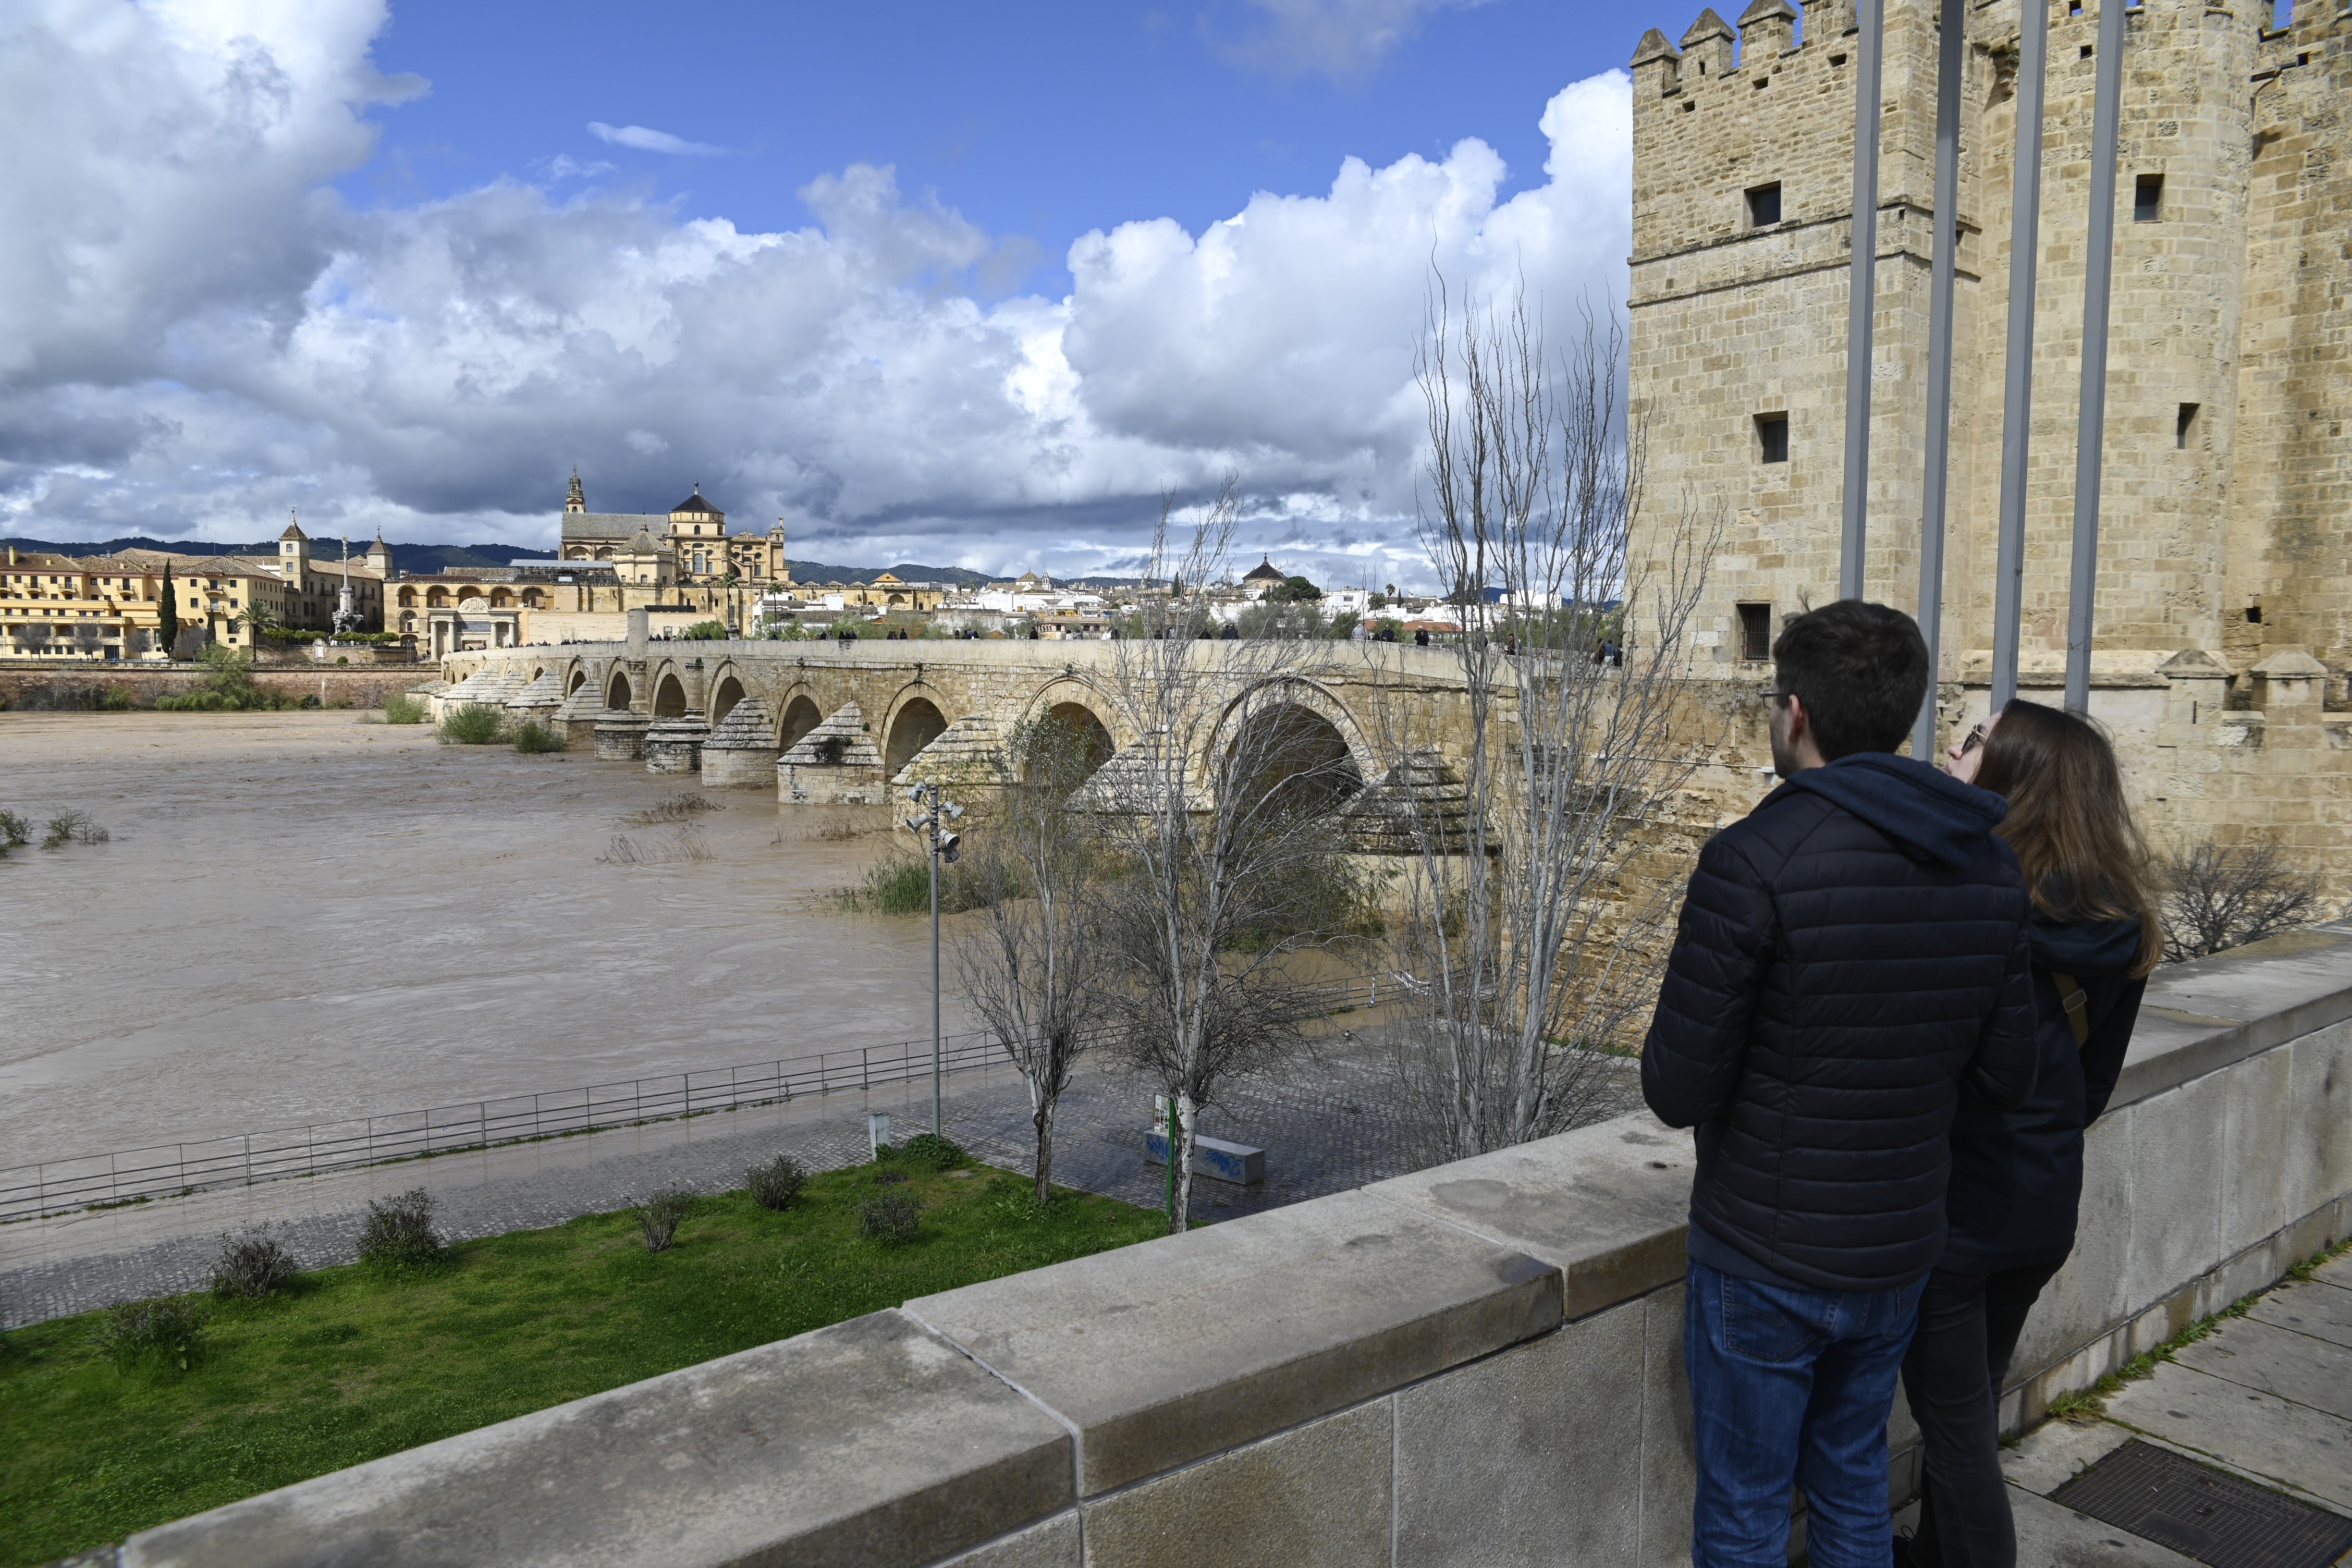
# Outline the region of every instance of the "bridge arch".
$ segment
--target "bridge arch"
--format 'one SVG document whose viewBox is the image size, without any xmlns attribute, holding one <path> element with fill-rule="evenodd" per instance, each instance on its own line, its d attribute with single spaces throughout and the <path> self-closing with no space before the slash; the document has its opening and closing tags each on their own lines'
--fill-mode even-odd
<svg viewBox="0 0 2352 1568">
<path fill-rule="evenodd" d="M 687 710 L 687 701 L 684 685 L 676 670 L 665 668 L 655 681 L 652 712 L 656 719 L 683 718 Z"/>
<path fill-rule="evenodd" d="M 1236 763 L 1258 774 L 1258 784 L 1286 795 L 1286 806 L 1318 813 L 1333 810 L 1378 775 L 1378 755 L 1365 743 L 1357 721 L 1343 703 L 1317 683 L 1294 677 L 1265 682 L 1237 696 L 1225 707 L 1205 765 Z"/>
<path fill-rule="evenodd" d="M 625 710 L 630 708 L 634 693 L 626 673 L 616 668 L 612 672 L 605 689 L 605 708 L 614 710 Z"/>
<path fill-rule="evenodd" d="M 745 687 L 737 671 L 730 666 L 722 666 L 714 687 L 709 716 L 709 722 L 715 729 L 742 700 L 746 694 Z"/>
<path fill-rule="evenodd" d="M 906 694 L 898 701 L 886 728 L 885 778 L 894 777 L 913 757 L 946 731 L 949 721 L 929 694 Z"/>
<path fill-rule="evenodd" d="M 777 734 L 779 748 L 789 751 L 823 721 L 824 716 L 814 699 L 805 688 L 794 688 L 782 705 Z"/>
<path fill-rule="evenodd" d="M 587 671 L 576 663 L 568 674 L 564 685 L 565 697 L 568 699 L 578 691 L 586 682 L 588 679 Z"/>
</svg>

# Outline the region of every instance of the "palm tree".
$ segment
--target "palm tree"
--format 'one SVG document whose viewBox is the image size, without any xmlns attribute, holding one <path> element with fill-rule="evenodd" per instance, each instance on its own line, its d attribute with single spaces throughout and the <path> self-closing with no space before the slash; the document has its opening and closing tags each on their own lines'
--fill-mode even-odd
<svg viewBox="0 0 2352 1568">
<path fill-rule="evenodd" d="M 268 606 L 253 602 L 231 616 L 231 624 L 247 633 L 249 651 L 257 654 L 261 637 L 269 633 L 286 629 L 286 623 Z"/>
</svg>

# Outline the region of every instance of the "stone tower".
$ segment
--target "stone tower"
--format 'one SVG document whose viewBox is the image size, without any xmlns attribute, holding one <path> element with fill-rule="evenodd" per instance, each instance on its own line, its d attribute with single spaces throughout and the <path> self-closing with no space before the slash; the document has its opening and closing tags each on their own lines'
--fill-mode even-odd
<svg viewBox="0 0 2352 1568">
<path fill-rule="evenodd" d="M 583 487 L 575 466 L 570 479 L 564 511 L 566 515 L 581 515 L 586 512 Z"/>
<path fill-rule="evenodd" d="M 2169 691 L 2192 729 L 2220 708 L 2253 712 L 2271 690 L 2315 690 L 2312 718 L 2345 708 L 2352 654 L 2352 4 L 2298 0 L 2284 26 L 2269 0 L 2141 0 L 2127 14 L 2092 707 L 2144 764 L 2147 796 L 2187 816 L 2246 826 L 2263 812 L 2182 804 L 2187 754 L 2160 758 Z M 1700 670 L 1748 685 L 1786 616 L 1837 596 L 1856 45 L 1853 0 L 1753 0 L 1732 27 L 1707 9 L 1676 44 L 1654 28 L 1636 46 L 1630 395 L 1649 432 L 1650 555 L 1683 495 L 1722 509 L 1727 525 L 1692 650 Z M 2050 32 L 2023 611 L 2025 694 L 2053 701 L 2067 615 L 2097 0 L 1942 0 L 1968 6 L 1958 191 L 1934 190 L 1937 0 L 1886 0 L 1867 595 L 1916 608 L 1932 226 L 1938 201 L 1957 202 L 1959 234 L 1942 675 L 1953 720 L 1981 710 L 1991 641 L 2021 4 L 2046 10 Z"/>
<path fill-rule="evenodd" d="M 289 522 L 279 537 L 278 554 L 281 573 L 292 594 L 299 595 L 307 591 L 309 563 L 309 540 L 299 525 L 299 520 L 289 511 Z"/>
</svg>

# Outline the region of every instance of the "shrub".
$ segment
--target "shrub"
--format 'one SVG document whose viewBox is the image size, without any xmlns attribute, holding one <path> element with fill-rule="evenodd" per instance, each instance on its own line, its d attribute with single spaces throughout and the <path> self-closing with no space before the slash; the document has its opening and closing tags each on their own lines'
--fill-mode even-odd
<svg viewBox="0 0 2352 1568">
<path fill-rule="evenodd" d="M 864 1237 L 888 1244 L 901 1244 L 914 1239 L 918 1232 L 919 1206 L 910 1195 L 895 1193 L 886 1193 L 861 1203 L 859 1213 L 859 1230 Z"/>
<path fill-rule="evenodd" d="M 436 1202 L 428 1192 L 420 1187 L 382 1202 L 371 1201 L 358 1252 L 362 1261 L 400 1267 L 421 1266 L 439 1259 L 444 1246 L 432 1223 Z"/>
<path fill-rule="evenodd" d="M 110 837 L 108 830 L 95 823 L 87 814 L 76 809 L 68 809 L 54 815 L 47 823 L 42 848 L 55 850 L 71 843 L 93 845 L 108 842 Z"/>
<path fill-rule="evenodd" d="M 155 1362 L 186 1371 L 201 1351 L 203 1319 L 195 1308 L 183 1300 L 168 1298 L 155 1300 L 116 1303 L 102 1315 L 93 1335 L 96 1348 L 125 1370 L 143 1362 Z"/>
<path fill-rule="evenodd" d="M 256 1226 L 238 1236 L 223 1235 L 221 1250 L 211 1275 L 210 1287 L 215 1295 L 226 1297 L 260 1298 L 290 1284 L 298 1271 L 292 1256 L 267 1226 Z"/>
<path fill-rule="evenodd" d="M 720 804 L 696 791 L 682 791 L 667 797 L 655 805 L 628 814 L 620 819 L 626 826 L 649 826 L 685 820 L 698 815 L 724 810 Z"/>
<path fill-rule="evenodd" d="M 967 1163 L 967 1152 L 953 1142 L 937 1133 L 924 1132 L 907 1139 L 898 1151 L 898 1157 L 902 1163 L 936 1173 L 957 1168 Z"/>
<path fill-rule="evenodd" d="M 383 721 L 387 724 L 411 725 L 423 723 L 427 717 L 427 709 L 425 702 L 415 698 L 403 694 L 397 694 L 386 699 L 383 707 Z"/>
<path fill-rule="evenodd" d="M 927 914 L 930 907 L 930 871 L 927 855 L 895 847 L 867 868 L 860 885 L 839 894 L 839 902 L 852 910 L 887 914 Z M 944 915 L 987 908 L 995 890 L 976 859 L 969 857 L 953 863 L 944 863 L 940 867 L 939 907 Z M 1008 884 L 1004 889 L 1010 896 L 1020 896 L 1020 887 Z"/>
<path fill-rule="evenodd" d="M 782 1212 L 794 1202 L 806 1185 L 808 1173 L 804 1167 L 789 1154 L 779 1152 L 771 1162 L 751 1167 L 747 1172 L 747 1190 L 755 1203 L 769 1210 Z"/>
<path fill-rule="evenodd" d="M 31 824 L 25 816 L 12 811 L 0 810 L 0 845 L 10 847 L 25 846 L 29 840 Z"/>
<path fill-rule="evenodd" d="M 695 1203 L 695 1194 L 684 1189 L 668 1189 L 632 1205 L 631 1211 L 639 1223 L 645 1245 L 649 1252 L 659 1253 L 672 1247 L 679 1224 L 691 1214 Z"/>
<path fill-rule="evenodd" d="M 2175 963 L 2219 952 L 2289 931 L 2320 918 L 2320 881 L 2315 872 L 2296 869 L 2276 847 L 2255 843 L 2229 849 L 2200 844 L 2168 855 L 2158 868 L 2160 918 L 2165 936 L 2165 961 Z"/>
<path fill-rule="evenodd" d="M 548 726 L 536 720 L 525 720 L 516 727 L 512 735 L 513 747 L 519 753 L 540 754 L 562 752 L 566 743 Z"/>
<path fill-rule="evenodd" d="M 466 704 L 445 715 L 439 726 L 439 740 L 443 744 L 495 744 L 501 737 L 505 716 L 502 710 L 484 704 Z"/>
<path fill-rule="evenodd" d="M 690 625 L 677 635 L 683 638 L 690 640 L 727 640 L 730 635 L 724 621 L 709 620 Z"/>
<path fill-rule="evenodd" d="M 117 712 L 133 710 L 138 705 L 135 695 L 129 687 L 120 685 L 111 685 L 105 688 L 99 700 L 98 706 L 103 711 Z"/>
</svg>

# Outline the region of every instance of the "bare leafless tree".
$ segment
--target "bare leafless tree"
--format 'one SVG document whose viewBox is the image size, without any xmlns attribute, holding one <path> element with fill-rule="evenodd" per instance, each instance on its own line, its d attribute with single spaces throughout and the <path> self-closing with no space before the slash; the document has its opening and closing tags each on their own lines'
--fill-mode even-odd
<svg viewBox="0 0 2352 1568">
<path fill-rule="evenodd" d="M 967 837 L 971 875 L 980 890 L 986 918 L 957 951 L 961 989 L 987 1030 L 1024 1080 L 1031 1098 L 1035 1141 L 1035 1192 L 1039 1205 L 1048 1202 L 1056 1106 L 1080 1058 L 1113 1018 L 1111 948 L 1096 937 L 1088 904 L 1102 858 L 1071 797 L 1085 778 L 1089 757 L 1087 739 L 1048 716 L 1013 728 L 993 761 L 998 786 L 983 820 Z"/>
<path fill-rule="evenodd" d="M 2296 868 L 2275 845 L 2255 842 L 2224 849 L 2208 842 L 2181 847 L 2164 858 L 2158 868 L 2159 911 L 2165 937 L 2165 962 L 2176 963 L 2274 936 L 2322 918 L 2320 879 L 2315 872 Z"/>
<path fill-rule="evenodd" d="M 1457 1158 L 1547 1135 L 1573 1124 L 1622 1080 L 1608 1053 L 1625 1049 L 1654 992 L 1675 879 L 1633 876 L 1633 864 L 1707 751 L 1677 699 L 1690 624 L 1722 526 L 1720 510 L 1687 503 L 1655 560 L 1635 557 L 1635 529 L 1644 509 L 1645 428 L 1619 401 L 1622 331 L 1587 310 L 1567 353 L 1553 358 L 1522 289 L 1501 306 L 1454 301 L 1441 277 L 1433 283 L 1426 343 L 1419 367 L 1430 444 L 1422 500 L 1424 547 L 1464 624 L 1446 676 L 1460 690 L 1458 725 L 1416 724 L 1403 700 L 1381 704 L 1389 772 L 1357 810 L 1384 815 L 1414 856 L 1398 942 L 1418 1015 L 1400 1032 L 1399 1066 L 1410 1104 L 1423 1115 L 1433 1158 Z"/>
<path fill-rule="evenodd" d="M 1173 501 L 1163 505 L 1148 574 L 1174 587 L 1146 600 L 1139 637 L 1118 642 L 1108 678 L 1123 744 L 1079 795 L 1119 873 L 1098 885 L 1098 927 L 1121 968 L 1122 1052 L 1163 1089 L 1176 1110 L 1171 1232 L 1188 1228 L 1199 1114 L 1233 1080 L 1267 1068 L 1300 1049 L 1311 999 L 1294 963 L 1304 950 L 1333 941 L 1330 889 L 1344 879 L 1335 810 L 1361 778 L 1343 740 L 1307 706 L 1297 669 L 1319 645 L 1293 638 L 1215 639 L 1202 590 L 1223 574 L 1239 510 L 1234 482 L 1229 477 L 1213 502 L 1172 542 Z"/>
</svg>

